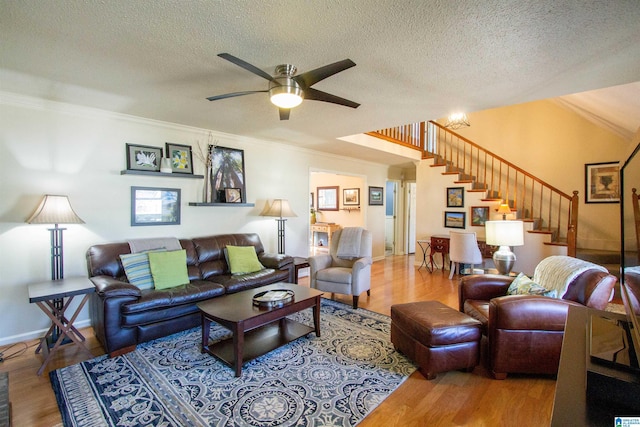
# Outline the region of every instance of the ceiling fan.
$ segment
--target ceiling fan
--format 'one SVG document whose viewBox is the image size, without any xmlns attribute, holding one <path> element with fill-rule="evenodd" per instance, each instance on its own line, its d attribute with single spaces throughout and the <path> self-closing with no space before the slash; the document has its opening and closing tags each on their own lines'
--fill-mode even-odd
<svg viewBox="0 0 640 427">
<path fill-rule="evenodd" d="M 265 90 L 244 91 L 212 96 L 205 99 L 212 101 L 257 93 L 269 92 L 271 103 L 279 107 L 280 120 L 288 120 L 291 108 L 298 106 L 303 99 L 327 102 L 350 107 L 357 108 L 360 104 L 325 92 L 314 89 L 311 86 L 320 81 L 356 65 L 353 61 L 347 59 L 323 66 L 296 76 L 297 69 L 294 65 L 284 64 L 276 66 L 274 77 L 255 66 L 228 53 L 222 53 L 217 55 L 269 81 L 269 88 Z"/>
</svg>

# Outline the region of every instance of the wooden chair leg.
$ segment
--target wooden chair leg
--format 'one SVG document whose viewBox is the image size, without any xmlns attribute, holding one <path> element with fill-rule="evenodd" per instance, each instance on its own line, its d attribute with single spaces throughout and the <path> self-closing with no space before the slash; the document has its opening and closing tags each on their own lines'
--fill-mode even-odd
<svg viewBox="0 0 640 427">
<path fill-rule="evenodd" d="M 367 296 L 370 296 L 370 290 L 371 289 L 367 290 Z"/>
<path fill-rule="evenodd" d="M 353 297 L 353 309 L 357 309 L 358 307 L 358 302 L 359 296 L 355 295 Z"/>
</svg>

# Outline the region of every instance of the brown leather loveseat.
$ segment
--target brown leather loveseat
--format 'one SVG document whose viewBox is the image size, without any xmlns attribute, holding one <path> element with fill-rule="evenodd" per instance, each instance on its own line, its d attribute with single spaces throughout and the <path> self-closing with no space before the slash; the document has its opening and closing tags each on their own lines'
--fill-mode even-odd
<svg viewBox="0 0 640 427">
<path fill-rule="evenodd" d="M 544 259 L 536 268 L 533 283 L 542 276 L 539 271 L 544 264 L 547 272 L 546 276 L 547 280 L 567 280 L 566 285 L 560 286 L 564 292 L 556 298 L 538 295 L 507 295 L 508 289 L 515 278 L 497 275 L 472 275 L 461 278 L 459 288 L 459 310 L 480 321 L 487 341 L 486 363 L 493 376 L 498 379 L 504 379 L 508 373 L 557 374 L 567 313 L 569 305 L 582 305 L 601 310 L 605 309 L 613 294 L 613 289 L 617 280 L 615 276 L 609 274 L 603 267 L 569 257 L 555 256 Z"/>
<path fill-rule="evenodd" d="M 126 242 L 95 245 L 89 248 L 86 255 L 89 277 L 96 287 L 90 306 L 90 318 L 96 336 L 108 354 L 113 356 L 134 350 L 137 344 L 201 325 L 201 318 L 195 303 L 229 293 L 236 292 L 278 282 L 292 282 L 294 273 L 293 258 L 285 255 L 266 254 L 258 234 L 228 234 L 179 240 L 180 245 L 186 252 L 189 283 L 168 289 L 141 289 L 127 282 L 120 255 L 130 253 L 130 245 Z M 228 245 L 239 246 L 254 246 L 259 260 L 265 268 L 257 272 L 238 275 L 231 275 L 223 249 Z"/>
</svg>

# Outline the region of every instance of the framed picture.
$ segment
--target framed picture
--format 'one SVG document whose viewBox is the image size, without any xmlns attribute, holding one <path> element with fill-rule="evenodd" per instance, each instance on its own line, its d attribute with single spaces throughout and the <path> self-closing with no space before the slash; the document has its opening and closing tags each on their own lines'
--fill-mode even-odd
<svg viewBox="0 0 640 427">
<path fill-rule="evenodd" d="M 348 206 L 360 205 L 360 188 L 350 188 L 348 189 L 343 189 L 343 205 Z"/>
<path fill-rule="evenodd" d="M 228 203 L 241 203 L 242 201 L 241 193 L 241 189 L 237 188 L 225 188 L 225 202 Z"/>
<path fill-rule="evenodd" d="M 464 207 L 464 187 L 449 187 L 446 189 L 447 195 L 447 207 Z"/>
<path fill-rule="evenodd" d="M 471 226 L 484 226 L 486 221 L 489 220 L 489 206 L 472 206 L 470 209 L 471 222 Z"/>
<path fill-rule="evenodd" d="M 134 170 L 160 172 L 160 161 L 161 161 L 163 152 L 161 147 L 156 147 L 132 144 L 126 143 L 127 169 L 130 170 Z"/>
<path fill-rule="evenodd" d="M 606 162 L 604 163 L 599 163 L 585 164 L 585 195 L 586 193 L 585 203 L 619 203 L 620 199 L 619 190 L 620 181 L 619 180 L 619 162 Z"/>
<path fill-rule="evenodd" d="M 193 164 L 191 146 L 170 143 L 166 143 L 166 157 L 171 159 L 172 172 L 174 173 L 193 174 Z"/>
<path fill-rule="evenodd" d="M 131 226 L 138 226 L 165 225 L 180 225 L 180 211 L 181 189 L 145 187 L 131 187 Z"/>
<path fill-rule="evenodd" d="M 465 229 L 465 212 L 460 212 L 444 211 L 444 227 L 449 228 L 460 228 Z"/>
<path fill-rule="evenodd" d="M 383 205 L 383 187 L 376 187 L 370 186 L 369 189 L 369 205 L 375 206 L 376 205 Z"/>
<path fill-rule="evenodd" d="M 339 188 L 338 186 L 331 186 L 327 187 L 317 187 L 317 202 L 318 204 L 317 209 L 319 210 L 332 211 L 337 211 L 339 208 L 338 194 Z"/>
<path fill-rule="evenodd" d="M 246 200 L 245 175 L 244 154 L 243 150 L 210 145 L 209 149 L 211 153 L 212 172 L 210 177 L 212 194 L 211 201 L 219 203 L 224 203 L 226 199 L 225 188 L 240 189 L 240 201 L 236 203 L 244 203 Z"/>
<path fill-rule="evenodd" d="M 314 193 L 312 192 L 310 192 L 310 208 L 313 209 L 314 207 Z"/>
</svg>

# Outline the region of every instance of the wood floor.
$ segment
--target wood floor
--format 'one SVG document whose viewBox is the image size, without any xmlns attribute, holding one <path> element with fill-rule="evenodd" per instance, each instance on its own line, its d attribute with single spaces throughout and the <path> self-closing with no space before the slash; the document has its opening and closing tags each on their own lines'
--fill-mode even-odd
<svg viewBox="0 0 640 427">
<path fill-rule="evenodd" d="M 483 367 L 479 366 L 471 374 L 456 371 L 438 375 L 436 379 L 428 382 L 419 372 L 415 373 L 360 423 L 358 427 L 399 426 L 549 426 L 555 387 L 555 377 L 510 375 L 506 380 L 492 380 Z M 440 270 L 432 274 L 423 268 L 418 270 L 413 266 L 414 256 L 393 256 L 373 264 L 371 297 L 364 294 L 360 297 L 360 307 L 390 316 L 391 304 L 423 300 L 437 300 L 457 309 L 457 279 L 448 280 L 448 271 L 444 275 Z M 33 353 L 38 342 L 32 341 L 7 350 L 1 349 L 7 356 L 22 347 L 27 347 L 23 354 L 0 363 L 0 371 L 9 371 L 10 391 L 14 426 L 51 427 L 62 422 L 49 380 L 47 371 L 40 377 L 35 374 L 42 361 L 41 356 Z M 87 355 L 67 345 L 47 368 L 55 369 L 85 360 Z M 81 330 L 87 338 L 87 344 L 94 356 L 104 354 L 103 349 L 94 337 L 91 327 Z M 350 297 L 335 296 L 337 300 L 350 304 Z M 300 285 L 308 284 L 308 278 L 301 278 Z"/>
</svg>

